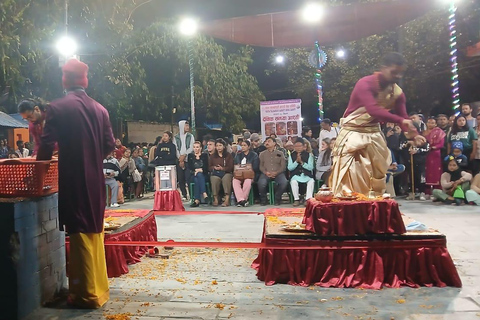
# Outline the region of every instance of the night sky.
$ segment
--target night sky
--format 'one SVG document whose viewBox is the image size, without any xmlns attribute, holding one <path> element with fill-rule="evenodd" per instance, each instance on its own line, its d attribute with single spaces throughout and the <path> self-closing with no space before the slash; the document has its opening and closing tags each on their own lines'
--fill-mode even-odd
<svg viewBox="0 0 480 320">
<path fill-rule="evenodd" d="M 184 16 L 191 16 L 196 17 L 201 21 L 220 19 L 293 10 L 299 9 L 309 1 L 291 0 L 203 0 L 199 1 L 185 0 L 155 0 L 141 7 L 136 11 L 134 16 L 135 22 L 138 26 L 143 26 L 160 19 Z M 267 76 L 264 71 L 270 67 L 270 56 L 275 50 L 271 48 L 254 47 L 255 51 L 253 58 L 254 62 L 250 68 L 250 72 L 257 78 L 260 88 L 268 100 L 275 100 L 296 98 L 295 94 L 287 89 L 288 85 L 286 76 L 282 76 L 277 73 L 276 76 Z M 318 110 L 316 108 L 307 108 L 303 105 L 303 115 L 306 120 L 306 125 L 318 125 Z M 228 51 L 235 51 L 240 45 L 221 41 L 216 41 L 226 47 Z M 251 123 L 247 123 L 247 127 L 255 129 L 259 129 L 260 123 L 260 119 Z M 314 81 L 312 69 L 312 91 Z"/>
</svg>

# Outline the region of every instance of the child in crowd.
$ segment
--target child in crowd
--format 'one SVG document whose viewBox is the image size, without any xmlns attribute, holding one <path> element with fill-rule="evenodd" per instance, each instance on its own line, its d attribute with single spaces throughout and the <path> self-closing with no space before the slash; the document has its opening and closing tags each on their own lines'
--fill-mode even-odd
<svg viewBox="0 0 480 320">
<path fill-rule="evenodd" d="M 453 157 L 461 169 L 466 169 L 468 165 L 468 161 L 467 157 L 463 154 L 463 143 L 460 141 L 455 141 L 453 142 L 452 143 L 452 154 L 448 156 L 444 159 L 444 161 L 448 161 L 450 157 Z"/>
<path fill-rule="evenodd" d="M 452 204 L 454 203 L 458 206 L 465 202 L 465 192 L 469 187 L 469 183 L 472 179 L 472 175 L 466 171 L 462 171 L 454 157 L 450 156 L 447 160 L 447 171 L 442 174 L 440 183 L 441 183 L 442 190 L 436 189 L 433 190 L 433 201 L 441 201 L 448 204 Z"/>
</svg>

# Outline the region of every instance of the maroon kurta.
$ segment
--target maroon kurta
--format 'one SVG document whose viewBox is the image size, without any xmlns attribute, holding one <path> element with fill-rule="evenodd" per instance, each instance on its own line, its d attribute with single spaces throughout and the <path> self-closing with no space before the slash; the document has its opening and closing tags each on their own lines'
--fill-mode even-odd
<svg viewBox="0 0 480 320">
<path fill-rule="evenodd" d="M 344 114 L 344 118 L 351 114 L 352 112 L 361 107 L 365 107 L 367 113 L 373 117 L 377 122 L 389 122 L 401 124 L 403 120 L 409 118 L 406 112 L 406 98 L 404 93 L 401 94 L 395 102 L 395 105 L 391 113 L 386 109 L 378 105 L 376 98 L 380 89 L 379 76 L 373 74 L 360 79 L 355 86 L 350 98 L 348 106 Z"/>
<path fill-rule="evenodd" d="M 70 91 L 66 96 L 51 103 L 47 110 L 47 115 L 37 159 L 42 160 L 50 159 L 56 142 L 58 142 L 59 156 L 59 218 L 61 230 L 65 224 L 67 231 L 71 233 L 102 233 L 106 197 L 103 170 L 103 160 L 114 148 L 115 144 L 108 113 L 104 107 L 90 97 L 82 90 Z"/>
</svg>

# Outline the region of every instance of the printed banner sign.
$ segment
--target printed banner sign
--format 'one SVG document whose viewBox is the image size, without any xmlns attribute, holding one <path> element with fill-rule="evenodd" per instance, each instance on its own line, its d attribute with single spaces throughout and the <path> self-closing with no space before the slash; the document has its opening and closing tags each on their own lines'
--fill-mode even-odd
<svg viewBox="0 0 480 320">
<path fill-rule="evenodd" d="M 276 136 L 282 139 L 282 141 L 292 140 L 293 137 L 301 136 L 302 131 L 301 110 L 301 100 L 299 99 L 289 100 L 265 101 L 260 103 L 261 129 L 263 140 L 272 134 L 276 134 Z"/>
</svg>

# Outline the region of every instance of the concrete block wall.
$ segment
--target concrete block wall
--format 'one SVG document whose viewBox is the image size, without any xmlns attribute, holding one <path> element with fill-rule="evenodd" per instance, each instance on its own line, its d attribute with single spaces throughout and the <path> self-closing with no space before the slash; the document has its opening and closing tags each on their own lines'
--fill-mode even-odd
<svg viewBox="0 0 480 320">
<path fill-rule="evenodd" d="M 14 203 L 8 212 L 2 211 L 0 215 L 8 214 L 13 216 L 12 232 L 10 237 L 11 257 L 16 276 L 17 308 L 17 314 L 16 319 L 22 319 L 44 303 L 52 299 L 61 289 L 66 288 L 65 235 L 58 228 L 58 198 L 56 194 L 51 196 Z"/>
</svg>

